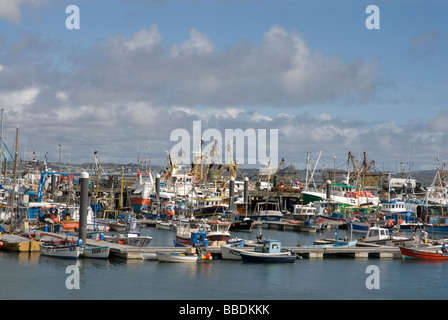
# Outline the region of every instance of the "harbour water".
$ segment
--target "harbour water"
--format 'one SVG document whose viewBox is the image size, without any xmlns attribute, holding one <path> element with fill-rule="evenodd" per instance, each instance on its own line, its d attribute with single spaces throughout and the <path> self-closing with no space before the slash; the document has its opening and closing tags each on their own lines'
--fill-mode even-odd
<svg viewBox="0 0 448 320">
<path fill-rule="evenodd" d="M 162 263 L 150 260 L 123 260 L 115 257 L 104 260 L 83 258 L 76 261 L 60 259 L 42 256 L 38 253 L 20 253 L 0 251 L 0 300 L 68 300 L 103 300 L 241 300 L 343 300 L 433 300 L 446 299 L 448 292 L 448 263 L 384 258 L 314 258 L 298 260 L 291 264 L 269 264 L 247 263 L 217 259 L 202 263 Z M 330 229 L 322 233 L 306 233 L 263 229 L 263 237 L 281 240 L 284 246 L 295 246 L 299 244 L 311 244 L 314 238 L 334 237 L 336 229 Z M 159 230 L 155 228 L 143 228 L 143 234 L 150 234 L 154 239 L 149 246 L 173 246 L 174 232 Z M 71 276 L 70 267 L 76 265 L 79 272 L 79 289 L 67 287 L 67 279 Z M 376 288 L 369 288 L 368 282 L 370 274 L 368 267 L 373 265 L 377 269 Z M 233 236 L 248 239 L 254 239 L 258 233 L 258 229 L 251 232 L 232 232 Z M 339 237 L 350 236 L 343 230 L 339 230 Z"/>
</svg>

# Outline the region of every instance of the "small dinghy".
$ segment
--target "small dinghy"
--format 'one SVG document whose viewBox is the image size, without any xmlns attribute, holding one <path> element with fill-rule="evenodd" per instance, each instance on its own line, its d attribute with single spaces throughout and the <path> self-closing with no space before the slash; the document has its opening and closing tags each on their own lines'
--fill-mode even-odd
<svg viewBox="0 0 448 320">
<path fill-rule="evenodd" d="M 67 244 L 69 245 L 57 244 L 43 243 L 40 247 L 40 252 L 42 255 L 61 258 L 76 259 L 81 255 L 82 251 L 82 246 L 77 244 Z"/>
</svg>

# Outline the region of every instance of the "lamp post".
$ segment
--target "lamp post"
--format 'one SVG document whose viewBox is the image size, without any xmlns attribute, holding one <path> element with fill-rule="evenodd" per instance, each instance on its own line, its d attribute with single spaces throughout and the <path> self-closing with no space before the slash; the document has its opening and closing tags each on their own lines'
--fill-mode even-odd
<svg viewBox="0 0 448 320">
<path fill-rule="evenodd" d="M 335 182 L 335 162 L 336 156 L 333 156 L 334 163 L 333 178 L 333 182 Z"/>
<path fill-rule="evenodd" d="M 59 172 L 63 172 L 61 170 L 61 150 L 62 144 L 58 144 L 59 148 Z"/>
</svg>

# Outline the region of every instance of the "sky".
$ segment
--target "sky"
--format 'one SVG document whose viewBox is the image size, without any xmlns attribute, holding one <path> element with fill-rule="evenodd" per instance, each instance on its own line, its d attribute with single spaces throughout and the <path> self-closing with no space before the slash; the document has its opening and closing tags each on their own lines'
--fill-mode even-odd
<svg viewBox="0 0 448 320">
<path fill-rule="evenodd" d="M 59 161 L 70 163 L 92 163 L 96 152 L 99 161 L 125 164 L 148 160 L 153 165 L 165 165 L 167 152 L 174 154 L 183 145 L 185 154 L 172 155 L 181 163 L 188 163 L 197 147 L 193 127 L 200 122 L 199 139 L 203 138 L 206 153 L 210 153 L 214 138 L 204 134 L 209 129 L 221 137 L 217 152 L 223 157 L 227 149 L 226 129 L 256 132 L 256 140 L 248 139 L 244 144 L 267 150 L 237 160 L 242 168 L 256 167 L 270 159 L 276 165 L 283 157 L 284 163 L 305 170 L 307 154 L 314 160 L 321 151 L 318 167 L 350 169 L 349 152 L 360 162 L 366 153 L 368 162 L 374 160 L 376 171 L 429 170 L 448 161 L 448 1 L 424 0 L 393 1 L 331 0 L 304 1 L 298 0 L 88 0 L 81 1 L 49 0 L 0 0 L 0 106 L 3 110 L 3 138 L 8 149 L 13 153 L 16 129 L 19 128 L 19 157 L 27 161 L 34 156 L 39 160 Z M 377 6 L 375 11 L 365 10 L 371 5 Z M 70 5 L 76 5 L 78 12 L 72 11 Z M 265 131 L 267 139 L 260 138 Z"/>
</svg>

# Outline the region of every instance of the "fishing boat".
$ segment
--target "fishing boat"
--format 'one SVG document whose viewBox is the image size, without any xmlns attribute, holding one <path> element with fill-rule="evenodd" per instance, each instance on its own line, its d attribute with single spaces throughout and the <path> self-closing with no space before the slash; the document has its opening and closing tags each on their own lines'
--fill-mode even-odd
<svg viewBox="0 0 448 320">
<path fill-rule="evenodd" d="M 68 235 L 60 233 L 55 233 L 37 230 L 34 234 L 29 234 L 35 237 L 34 238 L 42 242 L 48 243 L 61 244 L 75 244 L 77 241 L 77 239 L 73 237 L 69 237 Z"/>
<path fill-rule="evenodd" d="M 240 251 L 241 259 L 242 257 L 243 262 L 253 262 L 276 263 L 294 263 L 297 258 L 296 254 L 288 250 L 283 250 L 281 247 L 281 242 L 277 240 L 264 240 L 262 247 L 258 247 L 253 251 Z"/>
<path fill-rule="evenodd" d="M 329 199 L 338 203 L 341 208 L 357 206 L 362 206 L 368 208 L 372 208 L 378 206 L 379 202 L 379 198 L 377 192 L 374 190 L 367 190 L 361 189 L 355 186 L 343 183 L 337 183 L 328 181 L 326 186 L 316 190 L 305 190 L 301 193 L 303 197 L 304 204 L 312 203 Z"/>
<path fill-rule="evenodd" d="M 217 220 L 215 221 L 210 221 L 208 224 L 210 228 L 210 229 L 207 234 L 207 237 L 209 241 L 222 241 L 227 242 L 230 238 L 231 234 L 230 236 L 229 230 L 231 225 L 231 223 L 229 222 Z"/>
<path fill-rule="evenodd" d="M 404 237 L 396 236 L 392 236 L 389 229 L 376 226 L 373 227 L 370 227 L 365 238 L 359 241 L 358 242 L 357 246 L 362 246 L 374 244 L 374 245 L 395 246 L 405 246 L 415 241 L 415 237 Z"/>
<path fill-rule="evenodd" d="M 175 222 L 171 220 L 163 220 L 157 219 L 156 222 L 156 228 L 160 230 L 167 230 L 172 231 L 176 230 L 177 227 Z"/>
<path fill-rule="evenodd" d="M 241 251 L 254 251 L 255 247 L 236 246 L 231 244 L 221 245 L 221 253 L 222 259 L 227 260 L 242 260 L 241 255 Z"/>
<path fill-rule="evenodd" d="M 40 252 L 42 255 L 56 257 L 61 258 L 76 259 L 81 255 L 82 251 L 82 246 L 77 244 L 73 244 L 65 245 L 60 244 L 42 243 L 40 247 Z"/>
<path fill-rule="evenodd" d="M 251 231 L 252 227 L 253 229 L 254 224 L 253 220 L 250 218 L 246 217 L 241 220 L 236 220 L 232 222 L 229 230 L 232 231 Z"/>
<path fill-rule="evenodd" d="M 448 253 L 444 246 L 439 246 L 431 250 L 427 248 L 421 249 L 410 247 L 400 247 L 400 251 L 403 259 L 415 259 L 430 260 L 434 260 L 441 261 L 448 260 Z"/>
<path fill-rule="evenodd" d="M 149 245 L 153 238 L 149 236 L 145 236 L 140 234 L 141 224 L 137 219 L 132 218 L 127 221 L 126 233 L 120 233 L 117 235 L 104 235 L 104 239 L 108 242 L 128 245 L 138 247 L 145 247 Z"/>
<path fill-rule="evenodd" d="M 222 202 L 222 197 L 218 196 L 212 194 L 211 196 L 206 195 L 206 196 L 195 199 L 196 206 L 194 212 L 194 216 L 198 218 L 209 218 L 218 215 L 224 215 L 228 209 L 228 205 Z"/>
<path fill-rule="evenodd" d="M 96 258 L 105 259 L 109 257 L 110 250 L 110 246 L 106 246 L 94 247 L 87 246 L 82 248 L 82 255 L 83 257 L 92 258 Z"/>
<path fill-rule="evenodd" d="M 379 215 L 384 215 L 385 219 L 391 219 L 397 222 L 401 220 L 409 223 L 412 212 L 409 208 L 406 202 L 401 200 L 390 200 L 392 201 L 385 202 L 381 202 L 381 209 L 379 213 Z"/>
<path fill-rule="evenodd" d="M 256 221 L 279 221 L 283 217 L 283 213 L 280 211 L 278 202 L 266 201 L 264 202 L 260 202 L 256 204 L 256 207 L 254 212 L 248 214 L 247 216 Z"/>
<path fill-rule="evenodd" d="M 290 219 L 289 223 L 299 225 L 301 226 L 301 231 L 307 231 L 305 230 L 311 231 L 322 230 L 326 228 L 328 223 L 321 218 L 316 215 L 316 207 L 309 205 L 303 205 L 297 204 L 293 206 L 292 214 L 286 215 Z"/>
<path fill-rule="evenodd" d="M 110 231 L 121 232 L 127 231 L 126 230 L 127 226 L 126 222 L 122 221 L 111 221 L 108 223 L 110 230 Z"/>
<path fill-rule="evenodd" d="M 148 173 L 149 179 L 148 181 L 143 181 L 142 177 L 139 171 L 137 179 L 139 179 L 135 183 L 131 185 L 130 195 L 130 199 L 129 199 L 131 207 L 134 212 L 140 212 L 144 208 L 151 206 L 151 194 L 154 190 L 155 186 L 151 173 Z"/>
<path fill-rule="evenodd" d="M 352 231 L 367 232 L 371 226 L 371 222 L 365 219 L 361 219 L 363 220 L 353 220 L 347 221 L 348 228 L 352 230 Z"/>
<path fill-rule="evenodd" d="M 315 201 L 312 206 L 316 208 L 317 219 L 318 219 L 324 223 L 342 228 L 347 226 L 346 219 L 350 216 L 349 214 L 340 212 L 339 203 L 332 200 L 323 200 L 319 201 Z"/>
<path fill-rule="evenodd" d="M 174 241 L 175 246 L 186 246 L 193 245 L 196 240 L 201 242 L 206 240 L 207 232 L 207 224 L 206 224 L 199 220 L 193 219 L 189 219 L 187 220 L 183 220 L 178 223 L 176 231 L 176 237 Z"/>
</svg>

